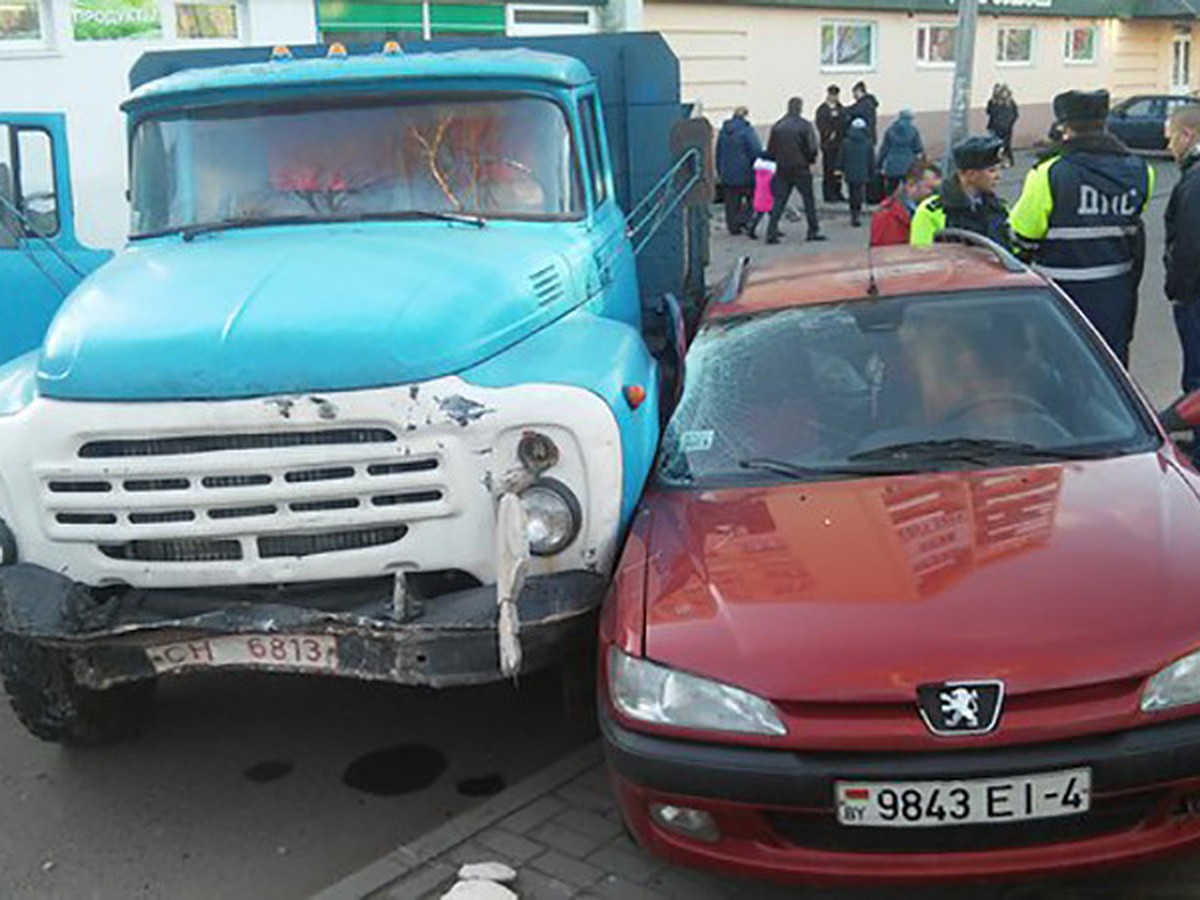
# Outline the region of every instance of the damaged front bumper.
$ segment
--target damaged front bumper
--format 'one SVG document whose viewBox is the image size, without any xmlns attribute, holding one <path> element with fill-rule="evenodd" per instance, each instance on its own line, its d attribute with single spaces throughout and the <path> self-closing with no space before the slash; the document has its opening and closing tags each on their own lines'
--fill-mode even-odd
<svg viewBox="0 0 1200 900">
<path fill-rule="evenodd" d="M 312 638 L 331 650 L 320 672 L 359 679 L 438 687 L 502 680 L 498 646 L 496 586 L 484 585 L 440 594 L 404 611 L 403 621 L 398 620 L 390 579 L 291 586 L 167 589 L 94 589 L 36 565 L 18 564 L 0 568 L 0 631 L 70 652 L 77 682 L 96 689 L 157 676 L 219 667 L 315 673 L 302 659 L 279 658 L 245 659 L 212 654 L 215 643 L 235 636 Z M 551 665 L 594 640 L 595 619 L 606 585 L 605 577 L 585 570 L 528 577 L 517 601 L 523 673 Z M 165 667 L 160 648 L 181 646 L 190 652 L 177 651 Z"/>
</svg>

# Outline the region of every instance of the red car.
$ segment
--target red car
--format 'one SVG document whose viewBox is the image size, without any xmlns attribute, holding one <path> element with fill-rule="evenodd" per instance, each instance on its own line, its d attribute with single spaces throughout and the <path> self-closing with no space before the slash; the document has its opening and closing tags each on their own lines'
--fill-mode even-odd
<svg viewBox="0 0 1200 900">
<path fill-rule="evenodd" d="M 1200 478 L 1167 431 L 1200 423 L 1200 393 L 1185 397 L 1160 420 L 1067 296 L 995 246 L 979 243 L 809 256 L 752 275 L 738 297 L 712 306 L 689 353 L 685 392 L 667 428 L 656 473 L 636 517 L 601 620 L 601 726 L 612 778 L 627 823 L 646 849 L 678 863 L 778 881 L 897 883 L 1058 873 L 1200 847 Z"/>
</svg>

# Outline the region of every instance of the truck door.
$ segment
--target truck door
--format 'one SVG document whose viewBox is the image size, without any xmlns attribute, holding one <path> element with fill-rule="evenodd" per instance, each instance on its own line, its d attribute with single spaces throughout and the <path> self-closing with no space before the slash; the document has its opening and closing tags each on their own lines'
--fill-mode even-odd
<svg viewBox="0 0 1200 900">
<path fill-rule="evenodd" d="M 49 323 L 64 298 L 86 274 L 101 264 L 111 253 L 87 249 L 78 243 L 75 234 L 64 116 L 60 114 L 0 114 L 0 364 L 39 346 Z"/>
</svg>

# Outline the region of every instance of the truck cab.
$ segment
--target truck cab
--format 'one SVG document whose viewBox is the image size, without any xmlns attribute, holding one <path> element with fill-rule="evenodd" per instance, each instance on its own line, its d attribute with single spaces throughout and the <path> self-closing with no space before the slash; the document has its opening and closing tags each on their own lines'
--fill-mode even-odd
<svg viewBox="0 0 1200 900">
<path fill-rule="evenodd" d="M 391 46 L 377 53 L 302 59 L 279 50 L 271 61 L 188 68 L 145 82 L 124 103 L 130 139 L 130 244 L 76 288 L 49 324 L 40 347 L 0 368 L 0 650 L 6 688 L 21 721 L 39 737 L 87 745 L 121 737 L 135 727 L 157 677 L 219 667 L 266 669 L 438 686 L 489 681 L 550 665 L 591 642 L 595 613 L 658 442 L 660 367 L 643 334 L 646 291 L 618 193 L 597 78 L 578 57 L 521 49 L 406 54 Z M 666 222 L 683 195 L 653 204 Z M 676 165 L 663 184 L 675 186 L 684 170 Z"/>
</svg>

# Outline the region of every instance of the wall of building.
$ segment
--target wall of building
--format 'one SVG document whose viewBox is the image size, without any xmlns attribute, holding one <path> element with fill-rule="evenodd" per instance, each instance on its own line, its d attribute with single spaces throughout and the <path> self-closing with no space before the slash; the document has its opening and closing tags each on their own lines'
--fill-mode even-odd
<svg viewBox="0 0 1200 900">
<path fill-rule="evenodd" d="M 22 48 L 11 42 L 0 48 L 0 112 L 65 112 L 71 155 L 76 215 L 81 240 L 90 245 L 113 248 L 125 240 L 127 221 L 125 194 L 127 184 L 124 122 L 117 105 L 128 95 L 128 71 L 144 52 L 161 49 L 248 44 L 313 43 L 316 37 L 313 8 L 309 0 L 249 0 L 240 7 L 240 35 L 236 40 L 176 39 L 169 1 L 162 4 L 163 38 L 75 41 L 69 0 L 47 2 L 49 25 L 43 47 Z"/>
<path fill-rule="evenodd" d="M 706 116 L 720 121 L 738 104 L 749 105 L 753 121 L 761 127 L 780 116 L 789 96 L 803 96 L 809 115 L 823 99 L 826 84 L 839 83 L 847 103 L 851 85 L 862 78 L 880 101 L 881 122 L 885 124 L 903 107 L 913 108 L 931 153 L 939 153 L 944 145 L 953 72 L 952 64 L 928 65 L 916 60 L 917 28 L 923 25 L 954 25 L 954 15 L 838 10 L 832 0 L 826 10 L 685 2 L 646 2 L 646 28 L 661 31 L 680 58 L 685 97 L 698 103 Z M 986 122 L 984 108 L 995 82 L 1008 83 L 1022 112 L 1017 131 L 1017 143 L 1030 143 L 1043 137 L 1051 124 L 1050 100 L 1060 90 L 1109 87 L 1116 97 L 1142 91 L 1166 91 L 1170 75 L 1172 23 L 1154 20 L 1074 19 L 1059 17 L 981 14 L 978 24 L 972 96 L 972 129 L 981 130 Z M 874 66 L 855 69 L 836 69 L 821 65 L 821 26 L 833 19 L 875 22 L 877 46 Z M 999 29 L 1014 26 L 1032 26 L 1035 32 L 1031 62 L 1006 64 L 995 60 Z M 1066 30 L 1093 25 L 1099 29 L 1095 62 L 1071 63 L 1063 59 Z"/>
</svg>

